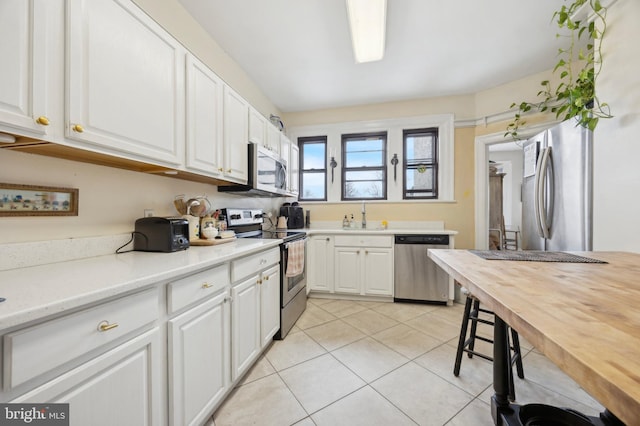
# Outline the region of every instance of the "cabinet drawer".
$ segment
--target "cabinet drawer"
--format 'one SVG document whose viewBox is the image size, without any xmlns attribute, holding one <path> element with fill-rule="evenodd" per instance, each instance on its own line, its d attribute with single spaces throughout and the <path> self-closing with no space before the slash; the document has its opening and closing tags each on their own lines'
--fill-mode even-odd
<svg viewBox="0 0 640 426">
<path fill-rule="evenodd" d="M 280 248 L 273 248 L 232 262 L 231 277 L 232 282 L 235 282 L 241 279 L 273 265 L 278 263 L 280 260 Z"/>
<path fill-rule="evenodd" d="M 389 235 L 336 235 L 334 241 L 334 245 L 337 246 L 364 247 L 392 247 L 393 237 Z"/>
<path fill-rule="evenodd" d="M 167 294 L 168 304 L 168 312 L 173 313 L 191 304 L 207 297 L 213 295 L 230 284 L 228 263 L 206 270 L 172 282 L 168 286 Z"/>
<path fill-rule="evenodd" d="M 119 338 L 156 320 L 158 316 L 158 291 L 154 288 L 110 302 L 15 332 L 4 336 L 4 388 L 8 389 L 19 385 L 35 377 Z M 113 326 L 105 329 L 104 325 Z"/>
</svg>

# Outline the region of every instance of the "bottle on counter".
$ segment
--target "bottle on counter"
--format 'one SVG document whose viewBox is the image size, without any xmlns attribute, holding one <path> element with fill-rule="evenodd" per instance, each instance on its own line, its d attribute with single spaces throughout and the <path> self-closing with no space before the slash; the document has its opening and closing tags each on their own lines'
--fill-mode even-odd
<svg viewBox="0 0 640 426">
<path fill-rule="evenodd" d="M 356 224 L 355 223 L 354 216 L 352 213 L 351 216 L 349 223 L 349 227 L 351 228 L 355 228 Z"/>
<path fill-rule="evenodd" d="M 345 228 L 349 228 L 350 224 L 348 219 L 347 216 L 348 215 L 345 215 L 342 223 L 342 227 Z"/>
</svg>

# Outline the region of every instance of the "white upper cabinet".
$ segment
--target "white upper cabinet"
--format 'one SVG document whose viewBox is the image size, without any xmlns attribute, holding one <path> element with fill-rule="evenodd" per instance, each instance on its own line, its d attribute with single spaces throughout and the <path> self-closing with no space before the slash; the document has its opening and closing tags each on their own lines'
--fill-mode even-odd
<svg viewBox="0 0 640 426">
<path fill-rule="evenodd" d="M 268 147 L 266 135 L 267 131 L 267 120 L 256 110 L 252 106 L 249 109 L 249 141 L 263 146 Z"/>
<path fill-rule="evenodd" d="M 216 177 L 222 173 L 223 115 L 223 101 L 224 83 L 207 66 L 191 55 L 187 55 L 186 66 L 187 92 L 187 120 L 186 133 L 187 137 L 186 160 L 186 168 L 199 173 Z"/>
<path fill-rule="evenodd" d="M 185 49 L 153 20 L 130 1 L 126 0 L 98 1 L 92 0 L 68 0 L 67 91 L 66 102 L 67 120 L 65 132 L 69 139 L 80 142 L 79 146 L 89 145 L 99 151 L 114 152 L 127 158 L 147 160 L 160 164 L 177 165 L 183 163 L 184 143 L 184 73 Z"/>
<path fill-rule="evenodd" d="M 0 55 L 3 64 L 0 68 L 0 131 L 47 139 L 53 128 L 53 124 L 62 117 L 61 108 L 54 109 L 51 104 L 52 92 L 61 82 L 63 30 L 62 25 L 63 4 L 58 1 L 16 0 L 1 0 L 0 6 Z M 61 81 L 56 81 L 57 76 Z"/>
<path fill-rule="evenodd" d="M 295 143 L 291 143 L 290 148 L 290 155 L 288 167 L 289 175 L 289 192 L 295 195 L 299 195 L 299 147 Z"/>
<path fill-rule="evenodd" d="M 249 105 L 240 95 L 228 86 L 224 87 L 224 104 L 223 108 L 224 123 L 223 127 L 224 137 L 224 166 L 223 174 L 225 178 L 237 182 L 244 183 L 248 182 L 248 117 Z"/>
<path fill-rule="evenodd" d="M 291 144 L 288 138 L 284 134 L 280 133 L 280 154 L 281 158 L 285 160 L 287 164 L 287 177 L 286 189 L 289 193 L 290 185 L 290 166 L 289 162 L 290 160 Z"/>
<path fill-rule="evenodd" d="M 281 133 L 276 127 L 268 123 L 267 126 L 267 145 L 272 151 L 281 156 L 282 156 L 280 141 L 280 137 Z"/>
</svg>

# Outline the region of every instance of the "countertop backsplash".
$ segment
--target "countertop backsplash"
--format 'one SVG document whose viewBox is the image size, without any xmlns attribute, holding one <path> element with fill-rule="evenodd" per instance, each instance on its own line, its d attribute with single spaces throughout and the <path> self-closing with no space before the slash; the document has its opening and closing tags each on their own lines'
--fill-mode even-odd
<svg viewBox="0 0 640 426">
<path fill-rule="evenodd" d="M 113 235 L 30 242 L 0 244 L 0 271 L 74 260 L 112 254 L 120 247 L 128 242 L 131 237 L 131 233 Z M 445 231 L 444 221 L 389 221 L 386 233 L 402 232 L 411 230 L 415 232 L 427 230 L 440 231 Z M 331 230 L 339 230 L 342 226 L 340 221 L 314 221 L 308 231 Z M 370 221 L 367 225 L 367 230 L 372 231 L 379 230 L 381 226 L 381 221 Z M 356 223 L 356 228 L 360 228 L 360 222 Z M 132 247 L 125 247 L 124 250 L 132 249 Z M 456 234 L 455 230 L 449 233 Z"/>
<path fill-rule="evenodd" d="M 113 254 L 115 250 L 129 241 L 131 233 L 106 236 L 74 238 L 32 242 L 0 244 L 0 271 L 74 260 L 91 257 Z"/>
</svg>

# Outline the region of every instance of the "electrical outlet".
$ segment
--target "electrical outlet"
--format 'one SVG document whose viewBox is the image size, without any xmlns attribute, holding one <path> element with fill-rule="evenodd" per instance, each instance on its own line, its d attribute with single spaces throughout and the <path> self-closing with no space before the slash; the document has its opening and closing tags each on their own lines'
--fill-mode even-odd
<svg viewBox="0 0 640 426">
<path fill-rule="evenodd" d="M 154 216 L 154 210 L 150 209 L 144 209 L 144 217 L 150 217 Z"/>
</svg>

